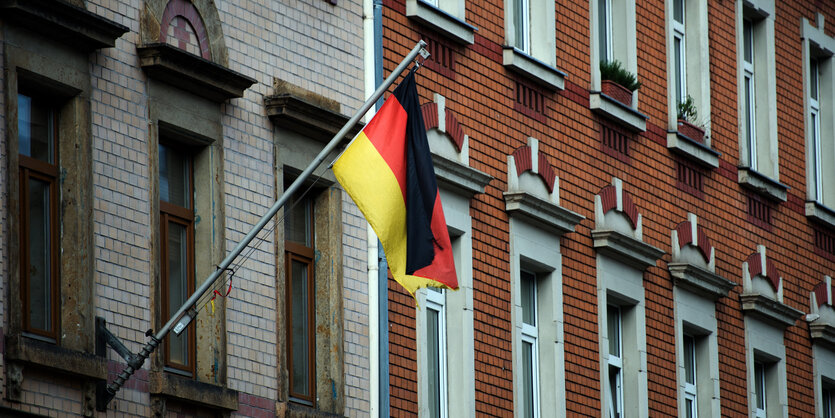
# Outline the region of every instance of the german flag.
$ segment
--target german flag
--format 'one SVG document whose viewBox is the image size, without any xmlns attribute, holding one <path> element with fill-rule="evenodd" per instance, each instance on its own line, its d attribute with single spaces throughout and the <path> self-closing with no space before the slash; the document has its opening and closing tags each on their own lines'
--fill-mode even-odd
<svg viewBox="0 0 835 418">
<path fill-rule="evenodd" d="M 451 245 L 436 181 L 413 72 L 410 72 L 386 101 L 380 110 L 332 166 L 336 178 L 356 203 L 381 241 L 393 277 L 414 296 L 416 290 L 426 286 L 458 289 Z"/>
</svg>

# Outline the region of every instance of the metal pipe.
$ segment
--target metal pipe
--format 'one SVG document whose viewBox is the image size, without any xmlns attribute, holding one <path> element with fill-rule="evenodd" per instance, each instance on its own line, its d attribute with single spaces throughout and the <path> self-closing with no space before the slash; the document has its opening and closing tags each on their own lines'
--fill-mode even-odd
<svg viewBox="0 0 835 418">
<path fill-rule="evenodd" d="M 194 306 L 201 296 L 213 286 L 215 282 L 266 225 L 296 191 L 301 187 L 303 183 L 328 156 L 335 149 L 341 144 L 345 136 L 358 122 L 363 115 L 369 110 L 388 88 L 411 63 L 427 45 L 421 39 L 404 59 L 353 116 L 320 152 L 311 163 L 285 191 L 282 195 L 221 263 L 218 267 L 188 299 L 158 332 L 151 339 L 135 357 L 135 361 L 128 365 L 113 383 L 107 385 L 107 404 L 111 400 L 124 383 L 144 362 L 169 332 L 173 326 L 190 308 Z"/>
</svg>

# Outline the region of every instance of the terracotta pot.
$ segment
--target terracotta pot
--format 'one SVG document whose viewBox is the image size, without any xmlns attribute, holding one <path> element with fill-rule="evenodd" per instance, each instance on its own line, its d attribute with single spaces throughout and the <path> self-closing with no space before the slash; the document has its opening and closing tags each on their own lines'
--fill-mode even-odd
<svg viewBox="0 0 835 418">
<path fill-rule="evenodd" d="M 632 107 L 632 91 L 610 80 L 603 80 L 601 83 L 601 91 L 608 96 L 622 103 L 627 106 Z"/>
<path fill-rule="evenodd" d="M 705 130 L 693 124 L 682 119 L 678 119 L 678 133 L 688 138 L 700 143 L 703 143 Z"/>
</svg>

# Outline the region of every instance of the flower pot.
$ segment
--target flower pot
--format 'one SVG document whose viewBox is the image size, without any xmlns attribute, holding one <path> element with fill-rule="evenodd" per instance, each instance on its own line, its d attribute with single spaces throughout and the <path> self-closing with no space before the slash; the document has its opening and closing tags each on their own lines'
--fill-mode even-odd
<svg viewBox="0 0 835 418">
<path fill-rule="evenodd" d="M 703 143 L 705 130 L 693 124 L 682 119 L 678 119 L 678 133 L 688 138 L 700 143 Z"/>
<path fill-rule="evenodd" d="M 603 80 L 601 83 L 601 92 L 627 106 L 632 107 L 632 91 L 610 80 Z"/>
</svg>

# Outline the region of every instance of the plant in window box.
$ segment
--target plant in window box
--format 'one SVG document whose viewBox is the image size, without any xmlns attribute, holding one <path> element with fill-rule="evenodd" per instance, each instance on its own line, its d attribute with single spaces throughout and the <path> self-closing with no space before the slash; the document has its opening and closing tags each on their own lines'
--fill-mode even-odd
<svg viewBox="0 0 835 418">
<path fill-rule="evenodd" d="M 689 95 L 687 95 L 686 99 L 677 105 L 678 125 L 678 133 L 688 138 L 701 143 L 703 142 L 705 130 L 701 127 L 696 125 L 697 121 L 697 110 L 695 106 L 693 98 Z"/>
<path fill-rule="evenodd" d="M 619 61 L 615 60 L 611 61 L 600 61 L 601 85 L 601 92 L 627 106 L 632 106 L 632 93 L 639 88 L 641 84 L 637 79 L 636 75 L 623 68 Z"/>
</svg>

